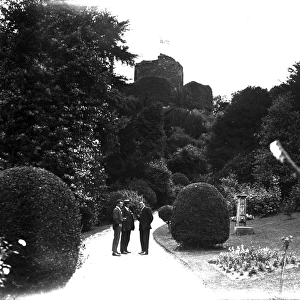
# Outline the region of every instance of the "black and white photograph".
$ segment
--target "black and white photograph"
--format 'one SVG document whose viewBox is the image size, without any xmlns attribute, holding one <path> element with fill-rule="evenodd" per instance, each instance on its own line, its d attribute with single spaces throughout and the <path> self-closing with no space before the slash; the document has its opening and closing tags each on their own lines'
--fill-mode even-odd
<svg viewBox="0 0 300 300">
<path fill-rule="evenodd" d="M 92 0 L 0 0 L 0 300 L 95 300 L 100 299 L 141 300 L 167 299 L 176 300 L 300 300 L 300 79 L 299 0 L 188 0 L 184 1 Z"/>
</svg>

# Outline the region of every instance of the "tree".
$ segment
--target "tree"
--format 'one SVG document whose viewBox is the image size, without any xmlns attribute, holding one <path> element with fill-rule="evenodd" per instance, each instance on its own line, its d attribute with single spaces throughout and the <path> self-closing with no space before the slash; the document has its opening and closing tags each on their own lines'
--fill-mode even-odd
<svg viewBox="0 0 300 300">
<path fill-rule="evenodd" d="M 206 133 L 205 122 L 204 118 L 202 114 L 199 110 L 193 109 L 195 110 L 189 110 L 181 108 L 175 108 L 169 113 L 165 116 L 165 123 L 166 131 L 172 133 L 172 129 L 178 127 L 182 128 L 185 134 L 189 135 L 192 139 L 197 139 L 204 133 Z"/>
<path fill-rule="evenodd" d="M 270 143 L 278 139 L 289 154 L 298 165 L 300 161 L 300 154 L 299 150 L 300 146 L 300 112 L 294 109 L 295 97 L 291 94 L 284 94 L 275 99 L 273 104 L 270 108 L 267 116 L 263 120 L 262 128 L 258 136 L 260 140 L 260 146 L 257 151 L 255 156 L 254 171 L 254 175 L 256 179 L 263 184 L 269 186 L 274 176 L 278 176 L 280 179 L 280 185 L 284 194 L 287 194 L 292 184 L 294 184 L 295 180 L 291 175 L 291 171 L 289 166 L 280 164 L 276 161 L 269 149 Z"/>
<path fill-rule="evenodd" d="M 117 151 L 110 157 L 106 166 L 112 180 L 113 181 L 119 180 L 123 181 L 126 179 L 141 178 L 145 170 L 147 163 L 155 159 L 161 158 L 164 155 L 166 138 L 163 126 L 163 118 L 162 107 L 160 103 L 154 103 L 145 107 L 134 116 L 131 117 L 128 122 L 120 131 L 120 144 L 119 151 Z"/>
<path fill-rule="evenodd" d="M 213 98 L 213 114 L 216 115 L 223 114 L 227 107 L 230 103 L 230 99 L 229 101 L 226 96 L 221 96 L 219 95 Z"/>
<path fill-rule="evenodd" d="M 124 120 L 118 116 L 119 101 L 114 86 L 120 79 L 114 72 L 114 66 L 116 61 L 133 65 L 135 56 L 129 52 L 122 37 L 128 26 L 128 21 L 120 22 L 113 16 L 106 12 L 100 12 L 95 8 L 78 7 L 70 5 L 66 2 L 60 2 L 36 0 L 15 1 L 4 1 L 1 7 L 0 34 L 1 49 L 0 54 L 0 156 L 5 167 L 24 165 L 38 166 L 49 170 L 77 189 L 78 194 L 86 199 L 96 196 L 105 184 L 106 174 L 103 167 L 105 156 L 117 146 L 117 133 Z"/>
<path fill-rule="evenodd" d="M 294 97 L 293 100 L 293 107 L 298 111 L 300 111 L 300 62 L 296 62 L 290 69 L 289 67 L 289 76 L 286 82 L 287 83 L 282 84 L 283 89 L 287 92 L 291 92 Z"/>
<path fill-rule="evenodd" d="M 249 87 L 234 94 L 231 103 L 228 105 L 223 114 L 218 117 L 211 129 L 212 130 L 211 135 L 207 141 L 207 149 L 206 154 L 213 171 L 219 171 L 238 154 L 242 154 L 244 156 L 257 148 L 259 144 L 256 135 L 259 131 L 262 119 L 267 114 L 269 106 L 271 105 L 271 98 L 267 90 L 259 87 Z"/>
<path fill-rule="evenodd" d="M 168 168 L 174 173 L 179 172 L 184 174 L 192 181 L 196 181 L 199 179 L 199 175 L 207 173 L 207 165 L 205 157 L 200 149 L 192 145 L 188 145 L 179 149 L 174 153 L 170 157 L 167 162 Z"/>
</svg>

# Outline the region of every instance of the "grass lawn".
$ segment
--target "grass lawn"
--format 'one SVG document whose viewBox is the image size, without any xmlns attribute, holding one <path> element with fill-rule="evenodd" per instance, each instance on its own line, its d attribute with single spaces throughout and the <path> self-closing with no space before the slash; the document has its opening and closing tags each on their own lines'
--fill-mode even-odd
<svg viewBox="0 0 300 300">
<path fill-rule="evenodd" d="M 209 259 L 216 258 L 222 251 L 227 251 L 228 247 L 234 247 L 242 245 L 247 248 L 252 246 L 256 248 L 262 248 L 267 247 L 271 249 L 280 249 L 283 244 L 281 237 L 290 235 L 294 237 L 287 251 L 294 252 L 296 256 L 300 258 L 300 213 L 294 213 L 292 218 L 282 214 L 274 216 L 247 221 L 247 226 L 253 227 L 254 231 L 253 235 L 238 236 L 234 234 L 234 227 L 235 223 L 231 221 L 230 235 L 223 248 L 213 249 L 183 249 L 171 236 L 168 230 L 167 225 L 163 225 L 154 232 L 154 237 L 156 241 L 182 261 L 198 275 L 204 282 L 209 289 L 219 292 L 237 291 L 251 293 L 266 293 L 275 294 L 279 292 L 281 270 L 272 273 L 259 273 L 263 275 L 251 277 L 246 279 L 235 280 L 226 275 L 215 266 L 208 263 Z M 286 299 L 300 299 L 300 266 L 293 268 L 286 268 L 284 278 L 283 295 L 288 294 L 297 294 L 297 298 L 283 298 Z"/>
</svg>

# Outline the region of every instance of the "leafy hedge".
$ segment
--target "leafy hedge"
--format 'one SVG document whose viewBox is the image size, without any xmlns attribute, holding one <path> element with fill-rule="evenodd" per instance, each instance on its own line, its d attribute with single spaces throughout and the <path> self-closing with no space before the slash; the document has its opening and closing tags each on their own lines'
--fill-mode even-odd
<svg viewBox="0 0 300 300">
<path fill-rule="evenodd" d="M 133 179 L 128 185 L 128 189 L 137 192 L 138 194 L 143 196 L 148 204 L 149 205 L 152 207 L 154 207 L 155 206 L 157 202 L 157 198 L 156 194 L 153 189 L 149 187 L 148 183 L 144 180 L 140 179 Z"/>
<path fill-rule="evenodd" d="M 20 239 L 25 241 L 26 245 L 19 254 L 9 256 L 6 263 L 11 266 L 11 271 L 7 277 L 6 288 L 11 289 L 34 290 L 61 285 L 67 282 L 74 272 L 76 268 L 80 246 L 80 222 L 79 205 L 70 189 L 55 175 L 43 169 L 28 167 L 16 167 L 0 172 L 0 233 L 10 244 L 14 244 Z"/>
<path fill-rule="evenodd" d="M 149 184 L 149 186 L 153 189 L 157 196 L 157 207 L 159 207 L 173 202 L 174 195 L 172 189 L 171 171 L 169 170 L 164 160 L 160 159 L 161 160 L 154 160 L 148 164 L 145 173 L 145 178 Z"/>
<path fill-rule="evenodd" d="M 274 177 L 272 184 L 268 189 L 262 186 L 255 184 L 251 185 L 247 184 L 239 184 L 236 178 L 233 174 L 229 176 L 221 179 L 221 186 L 220 188 L 227 202 L 230 212 L 232 216 L 236 215 L 236 208 L 237 200 L 236 195 L 242 192 L 247 195 L 246 199 L 247 203 L 247 213 L 253 215 L 258 216 L 265 217 L 269 215 L 275 214 L 280 212 L 282 202 L 281 195 L 281 191 L 277 180 Z"/>
</svg>

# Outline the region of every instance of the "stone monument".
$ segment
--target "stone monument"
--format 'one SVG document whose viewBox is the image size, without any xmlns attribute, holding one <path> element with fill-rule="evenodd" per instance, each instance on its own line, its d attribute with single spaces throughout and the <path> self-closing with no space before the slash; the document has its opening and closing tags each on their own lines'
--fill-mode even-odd
<svg viewBox="0 0 300 300">
<path fill-rule="evenodd" d="M 234 229 L 234 233 L 237 235 L 245 235 L 254 234 L 253 227 L 246 226 L 247 218 L 246 210 L 247 204 L 246 197 L 248 196 L 245 194 L 238 194 L 237 196 L 236 194 L 237 200 L 237 205 L 236 224 Z"/>
</svg>

